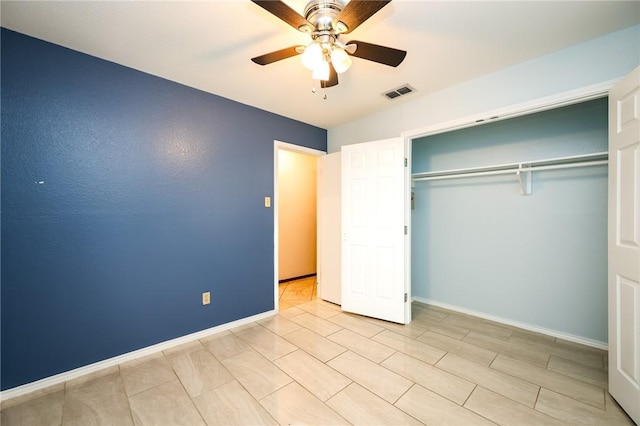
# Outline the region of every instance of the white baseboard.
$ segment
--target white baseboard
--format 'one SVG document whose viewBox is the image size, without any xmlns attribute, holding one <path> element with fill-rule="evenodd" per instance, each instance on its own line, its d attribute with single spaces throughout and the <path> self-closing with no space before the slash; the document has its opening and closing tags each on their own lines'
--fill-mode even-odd
<svg viewBox="0 0 640 426">
<path fill-rule="evenodd" d="M 462 313 L 478 317 L 500 323 L 511 326 L 546 335 L 604 350 L 608 350 L 608 343 L 573 335 L 555 330 L 545 328 L 534 325 L 492 315 L 468 309 L 461 307 L 440 302 L 420 297 L 413 297 L 412 300 L 421 303 L 436 306 L 453 311 Z"/>
<path fill-rule="evenodd" d="M 0 401 L 5 401 L 33 392 L 40 390 L 110 367 L 143 357 L 155 353 L 230 329 L 275 315 L 277 310 L 266 311 L 266 312 L 196 332 L 150 346 L 101 361 L 58 374 L 49 377 L 0 392 Z"/>
</svg>

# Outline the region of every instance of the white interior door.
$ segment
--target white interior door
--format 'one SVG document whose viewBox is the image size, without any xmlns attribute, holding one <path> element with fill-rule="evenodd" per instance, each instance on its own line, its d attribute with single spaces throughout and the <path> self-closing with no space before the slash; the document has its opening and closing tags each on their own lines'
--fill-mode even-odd
<svg viewBox="0 0 640 426">
<path fill-rule="evenodd" d="M 342 249 L 341 214 L 341 152 L 336 152 L 318 158 L 317 211 L 317 242 L 318 246 L 317 255 L 317 268 L 318 296 L 322 299 L 337 304 L 341 304 L 341 253 Z"/>
<path fill-rule="evenodd" d="M 609 392 L 637 424 L 640 424 L 640 68 L 637 68 L 628 76 L 611 90 L 609 100 L 609 233 L 609 250 L 608 294 L 609 302 Z"/>
<path fill-rule="evenodd" d="M 408 203 L 407 195 L 410 172 L 406 165 L 405 142 L 400 138 L 342 146 L 342 310 L 399 323 L 410 322 L 410 303 L 408 299 L 408 275 L 405 261 L 407 254 L 405 244 L 407 237 L 405 214 Z"/>
</svg>

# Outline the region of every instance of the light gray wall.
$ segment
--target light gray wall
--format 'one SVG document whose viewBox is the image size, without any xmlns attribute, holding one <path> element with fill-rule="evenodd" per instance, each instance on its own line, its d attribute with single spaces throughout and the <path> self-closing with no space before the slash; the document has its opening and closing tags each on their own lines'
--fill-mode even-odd
<svg viewBox="0 0 640 426">
<path fill-rule="evenodd" d="M 468 81 L 434 93 L 424 94 L 418 90 L 415 100 L 404 102 L 398 106 L 328 130 L 328 152 L 338 152 L 343 145 L 397 137 L 406 132 L 480 113 L 502 108 L 623 77 L 640 64 L 640 25 L 636 25 L 512 67 Z"/>
<path fill-rule="evenodd" d="M 605 343 L 607 335 L 607 166 L 535 172 L 533 176 L 533 195 L 519 196 L 519 183 L 514 175 L 414 183 L 415 208 L 412 212 L 412 296 L 418 297 L 569 335 Z M 607 98 L 563 108 L 414 140 L 412 172 L 432 171 L 497 164 L 607 151 Z"/>
</svg>

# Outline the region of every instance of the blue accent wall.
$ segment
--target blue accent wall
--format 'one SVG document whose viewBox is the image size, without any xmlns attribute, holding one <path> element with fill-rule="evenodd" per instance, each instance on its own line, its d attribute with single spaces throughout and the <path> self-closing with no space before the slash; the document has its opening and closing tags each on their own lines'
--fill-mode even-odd
<svg viewBox="0 0 640 426">
<path fill-rule="evenodd" d="M 607 166 L 533 172 L 533 195 L 522 196 L 516 175 L 489 176 L 415 183 L 415 208 L 412 212 L 412 295 L 417 297 L 564 334 L 603 343 L 607 341 Z M 412 173 L 494 165 L 608 151 L 608 120 L 607 99 L 603 98 L 566 107 L 423 138 L 413 142 Z"/>
<path fill-rule="evenodd" d="M 274 139 L 326 151 L 327 131 L 4 29 L 1 34 L 2 181 L 1 386 L 3 390 L 177 337 L 274 309 L 274 210 L 263 207 L 264 196 L 272 196 Z M 211 291 L 212 305 L 201 306 L 201 292 Z"/>
</svg>

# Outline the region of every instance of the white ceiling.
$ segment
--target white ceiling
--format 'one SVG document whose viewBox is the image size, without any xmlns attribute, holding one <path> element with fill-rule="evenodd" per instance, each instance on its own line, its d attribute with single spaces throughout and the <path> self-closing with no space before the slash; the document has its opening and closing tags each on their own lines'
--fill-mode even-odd
<svg viewBox="0 0 640 426">
<path fill-rule="evenodd" d="M 310 39 L 248 0 L 188 1 L 1 1 L 1 26 L 44 40 L 288 117 L 325 128 L 329 128 L 481 75 L 640 23 L 640 1 L 536 1 L 422 1 L 394 0 L 350 34 L 342 37 L 343 41 L 360 40 L 409 51 L 405 60 L 397 69 L 356 58 L 350 70 L 341 75 L 339 86 L 311 93 L 316 84 L 297 56 L 265 66 L 255 65 L 249 58 L 286 47 L 308 43 Z M 390 101 L 380 94 L 406 83 L 417 89 L 415 93 Z M 302 14 L 307 0 L 286 0 L 287 4 Z"/>
</svg>

